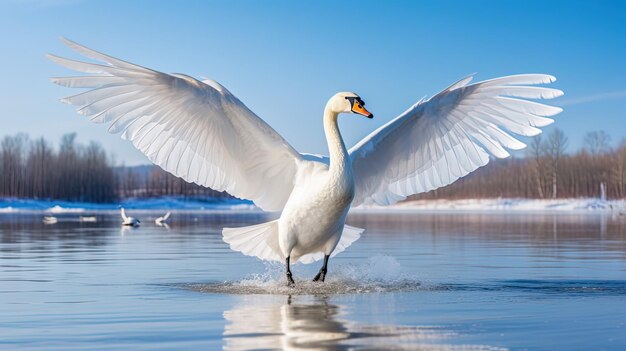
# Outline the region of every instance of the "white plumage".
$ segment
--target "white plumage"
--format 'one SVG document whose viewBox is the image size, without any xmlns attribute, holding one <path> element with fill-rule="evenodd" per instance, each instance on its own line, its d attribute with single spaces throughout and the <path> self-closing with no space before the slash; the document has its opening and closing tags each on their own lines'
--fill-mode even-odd
<svg viewBox="0 0 626 351">
<path fill-rule="evenodd" d="M 555 82 L 555 77 L 542 74 L 515 75 L 470 84 L 471 76 L 461 80 L 427 100 L 421 100 L 401 115 L 376 130 L 348 151 L 338 129 L 337 118 L 340 113 L 358 113 L 371 117 L 360 98 L 355 93 L 338 93 L 330 99 L 324 112 L 324 128 L 331 157 L 322 157 L 298 153 L 275 131 L 219 83 L 211 80 L 200 81 L 182 74 L 166 74 L 120 60 L 64 39 L 64 43 L 78 52 L 102 63 L 88 63 L 49 55 L 51 60 L 68 68 L 89 74 L 84 76 L 53 78 L 53 82 L 66 87 L 88 89 L 61 101 L 79 106 L 78 113 L 89 117 L 94 122 L 107 124 L 110 133 L 119 133 L 163 169 L 186 180 L 250 200 L 266 211 L 283 211 L 278 220 L 243 228 L 224 228 L 224 240 L 235 250 L 264 259 L 311 262 L 342 251 L 359 237 L 362 229 L 343 226 L 349 207 L 364 204 L 390 205 L 411 195 L 447 185 L 488 163 L 491 157 L 502 158 L 509 156 L 509 151 L 526 147 L 512 135 L 532 136 L 541 133 L 539 128 L 550 124 L 561 109 L 530 101 L 526 99 L 550 99 L 563 95 L 559 90 L 534 85 Z"/>
<path fill-rule="evenodd" d="M 159 225 L 157 226 L 162 226 L 166 225 L 169 220 L 169 218 L 171 214 L 172 213 L 168 211 L 164 216 L 159 217 L 155 219 L 155 224 Z"/>
<path fill-rule="evenodd" d="M 79 216 L 79 222 L 97 222 L 97 217 L 95 216 Z"/>
<path fill-rule="evenodd" d="M 43 219 L 43 223 L 46 224 L 54 224 L 58 222 L 58 219 L 56 217 L 52 216 L 44 216 Z"/>
<path fill-rule="evenodd" d="M 223 237 L 224 241 L 230 244 L 230 248 L 236 251 L 239 251 L 246 255 L 260 258 L 266 260 L 281 261 L 285 258 L 280 254 L 281 250 L 278 241 L 278 220 L 259 224 L 242 228 L 224 228 L 223 233 Z M 346 225 L 345 224 L 342 232 L 340 241 L 331 253 L 332 257 L 343 251 L 355 241 L 359 238 L 364 229 Z M 298 262 L 308 264 L 324 258 L 324 253 L 319 251 L 299 256 Z"/>
<path fill-rule="evenodd" d="M 136 227 L 140 225 L 140 220 L 134 217 L 128 216 L 127 215 L 124 208 L 120 208 L 120 212 L 122 219 L 122 225 Z"/>
<path fill-rule="evenodd" d="M 370 134 L 350 150 L 357 188 L 353 206 L 371 203 L 382 205 L 392 204 L 411 195 L 429 191 L 449 184 L 488 163 L 491 157 L 504 158 L 509 156 L 507 149 L 518 150 L 527 146 L 510 135 L 514 133 L 525 136 L 534 136 L 542 132 L 536 127 L 545 127 L 554 121 L 548 117 L 560 113 L 562 109 L 517 98 L 551 99 L 562 95 L 562 91 L 543 87 L 521 86 L 516 84 L 541 84 L 555 82 L 555 77 L 539 74 L 530 74 L 498 78 L 469 85 L 472 77 L 464 78 L 431 98 L 417 103 L 399 116 Z"/>
</svg>

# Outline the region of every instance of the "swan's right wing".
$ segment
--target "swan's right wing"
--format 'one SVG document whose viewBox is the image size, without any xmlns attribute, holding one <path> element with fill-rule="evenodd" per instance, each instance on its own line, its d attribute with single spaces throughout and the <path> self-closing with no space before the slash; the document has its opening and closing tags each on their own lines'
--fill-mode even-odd
<svg viewBox="0 0 626 351">
<path fill-rule="evenodd" d="M 159 72 L 117 59 L 90 49 L 68 40 L 63 40 L 69 47 L 87 57 L 104 63 L 100 64 L 77 61 L 50 55 L 52 61 L 68 68 L 90 74 L 81 76 L 53 78 L 53 83 L 72 88 L 85 88 L 89 90 L 62 100 L 67 103 L 79 106 L 78 113 L 90 117 L 93 122 L 108 124 L 110 133 L 122 133 L 122 138 L 129 140 L 153 162 L 165 170 L 186 180 L 220 191 L 225 191 L 237 197 L 251 200 L 264 210 L 276 211 L 282 209 L 293 188 L 299 162 L 302 158 L 281 136 L 226 89 L 214 81 L 199 81 L 189 76 Z"/>
</svg>

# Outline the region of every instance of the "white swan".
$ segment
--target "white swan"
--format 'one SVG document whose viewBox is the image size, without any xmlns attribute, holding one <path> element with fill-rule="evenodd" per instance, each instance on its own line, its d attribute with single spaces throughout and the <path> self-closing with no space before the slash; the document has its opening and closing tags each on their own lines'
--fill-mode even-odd
<svg viewBox="0 0 626 351">
<path fill-rule="evenodd" d="M 79 216 L 79 222 L 97 222 L 97 217 L 95 216 Z"/>
<path fill-rule="evenodd" d="M 541 133 L 539 128 L 554 122 L 548 117 L 558 114 L 562 109 L 526 100 L 557 97 L 563 94 L 559 90 L 528 85 L 551 83 L 556 78 L 541 74 L 514 75 L 471 84 L 471 76 L 457 82 L 427 100 L 422 99 L 399 116 L 376 130 L 348 151 L 338 130 L 337 119 L 340 113 L 356 113 L 372 118 L 361 99 L 355 93 L 338 93 L 329 100 L 324 111 L 323 121 L 330 157 L 299 154 L 275 131 L 218 82 L 210 80 L 200 81 L 182 74 L 166 74 L 111 57 L 64 39 L 64 43 L 81 54 L 102 63 L 90 63 L 48 55 L 51 60 L 66 67 L 89 75 L 53 78 L 53 82 L 62 86 L 89 89 L 61 101 L 80 106 L 78 113 L 89 117 L 94 122 L 108 124 L 110 133 L 120 133 L 153 162 L 169 172 L 186 180 L 251 200 L 263 210 L 283 212 L 278 220 L 242 228 L 223 228 L 223 239 L 235 250 L 267 260 L 285 261 L 288 282 L 293 282 L 288 264 L 298 261 L 307 263 L 324 258 L 324 265 L 314 280 L 324 280 L 329 256 L 339 253 L 359 238 L 363 230 L 343 224 L 350 207 L 365 204 L 389 205 L 412 195 L 447 185 L 488 163 L 491 157 L 503 158 L 509 156 L 507 149 L 520 149 L 526 146 L 510 134 L 530 136 Z"/>
<path fill-rule="evenodd" d="M 135 227 L 140 225 L 140 220 L 134 217 L 127 216 L 124 208 L 122 208 L 121 207 L 120 212 L 122 219 L 122 225 L 127 226 L 131 226 Z"/>
<path fill-rule="evenodd" d="M 164 216 L 156 218 L 155 220 L 155 224 L 159 226 L 163 226 L 167 224 L 168 221 L 171 214 L 172 213 L 168 211 Z"/>
<path fill-rule="evenodd" d="M 52 216 L 44 216 L 43 219 L 43 223 L 46 224 L 54 224 L 58 222 L 58 219 L 56 217 Z"/>
</svg>

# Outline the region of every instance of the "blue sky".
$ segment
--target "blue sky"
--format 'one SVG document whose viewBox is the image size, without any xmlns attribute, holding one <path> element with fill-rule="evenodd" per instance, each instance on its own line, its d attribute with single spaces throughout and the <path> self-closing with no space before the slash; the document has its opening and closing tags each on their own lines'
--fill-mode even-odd
<svg viewBox="0 0 626 351">
<path fill-rule="evenodd" d="M 426 95 L 431 95 L 467 74 L 477 72 L 477 80 L 518 73 L 550 73 L 559 79 L 553 86 L 565 90 L 565 96 L 552 102 L 565 108 L 555 124 L 569 136 L 571 150 L 580 148 L 585 132 L 606 129 L 616 145 L 626 134 L 626 1 L 575 2 L 571 1 L 353 1 L 349 2 L 207 1 L 134 1 L 10 0 L 0 3 L 0 66 L 2 81 L 0 96 L 0 136 L 22 132 L 56 141 L 65 133 L 76 131 L 82 141 L 95 140 L 115 154 L 118 162 L 130 165 L 148 163 L 146 159 L 127 142 L 107 133 L 103 125 L 94 125 L 57 100 L 73 92 L 51 84 L 47 78 L 71 73 L 45 60 L 46 52 L 78 58 L 57 40 L 63 36 L 98 50 L 157 70 L 209 77 L 223 84 L 302 152 L 327 153 L 320 117 L 327 99 L 338 91 L 356 91 L 367 103 L 368 109 L 377 116 L 374 120 L 344 117 L 341 122 L 342 131 L 349 146 Z"/>
</svg>

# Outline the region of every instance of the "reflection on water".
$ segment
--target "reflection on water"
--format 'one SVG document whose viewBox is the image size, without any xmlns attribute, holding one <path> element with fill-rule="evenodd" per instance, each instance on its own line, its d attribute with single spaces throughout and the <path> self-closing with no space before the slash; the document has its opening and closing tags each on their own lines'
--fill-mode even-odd
<svg viewBox="0 0 626 351">
<path fill-rule="evenodd" d="M 58 224 L 43 225 L 41 214 L 0 214 L 0 350 L 158 349 L 213 350 L 283 349 L 326 350 L 410 350 L 491 349 L 481 345 L 538 350 L 579 349 L 626 350 L 626 280 L 626 216 L 592 213 L 356 213 L 349 216 L 347 223 L 367 229 L 359 241 L 330 261 L 328 281 L 324 284 L 310 283 L 320 264 L 293 266 L 298 283 L 296 289 L 285 288 L 282 264 L 269 269 L 260 261 L 231 251 L 221 238 L 221 229 L 263 222 L 272 218 L 260 213 L 175 213 L 169 228 L 155 226 L 154 219 L 163 213 L 141 212 L 141 228 L 121 228 L 118 212 L 97 214 L 98 222 L 81 222 L 76 214 L 58 214 Z"/>
<path fill-rule="evenodd" d="M 454 336 L 452 332 L 433 327 L 366 324 L 348 320 L 348 315 L 346 306 L 330 303 L 328 297 L 297 298 L 289 296 L 282 297 L 258 296 L 253 298 L 245 297 L 236 303 L 236 307 L 223 313 L 227 323 L 224 329 L 224 350 L 233 351 L 264 350 L 433 350 L 501 350 L 482 345 L 472 345 L 452 346 L 441 342 Z"/>
<path fill-rule="evenodd" d="M 340 306 L 329 304 L 323 300 L 313 304 L 304 304 L 293 302 L 289 296 L 282 304 L 273 300 L 254 299 L 254 302 L 246 301 L 236 308 L 224 312 L 224 317 L 228 322 L 224 330 L 224 349 L 235 351 L 261 349 L 307 350 L 323 348 L 350 338 L 350 333 L 345 325 L 336 319 L 340 313 Z"/>
</svg>

